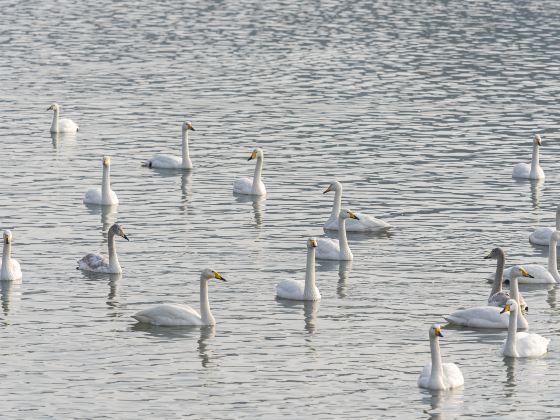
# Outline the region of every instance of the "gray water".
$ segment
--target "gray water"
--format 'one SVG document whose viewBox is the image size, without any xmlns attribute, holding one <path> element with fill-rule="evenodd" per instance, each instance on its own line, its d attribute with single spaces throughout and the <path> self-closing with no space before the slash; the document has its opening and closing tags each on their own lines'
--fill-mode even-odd
<svg viewBox="0 0 560 420">
<path fill-rule="evenodd" d="M 484 257 L 495 245 L 505 248 L 510 263 L 546 262 L 547 250 L 529 245 L 528 235 L 535 226 L 552 225 L 560 191 L 557 134 L 558 123 L 560 8 L 556 2 L 274 2 L 117 2 L 101 0 L 84 4 L 67 1 L 0 1 L 0 141 L 3 153 L 0 169 L 0 227 L 13 229 L 13 256 L 22 263 L 23 283 L 2 285 L 0 320 L 0 413 L 7 418 L 126 418 L 143 417 L 270 418 L 316 416 L 320 418 L 407 418 L 506 417 L 514 410 L 520 417 L 541 418 L 560 415 L 559 294 L 556 287 L 522 288 L 530 308 L 530 329 L 551 339 L 549 354 L 536 360 L 508 360 L 498 354 L 506 333 L 446 328 L 441 344 L 444 360 L 459 364 L 465 378 L 465 388 L 441 393 L 417 389 L 416 378 L 429 357 L 428 327 L 457 308 L 485 304 L 495 265 Z M 321 193 L 332 178 L 343 182 L 346 206 L 384 219 L 394 226 L 388 234 L 348 236 L 355 260 L 350 264 L 317 262 L 317 279 L 323 298 L 317 305 L 276 301 L 273 285 L 285 278 L 304 279 L 306 237 L 324 235 L 322 225 L 330 213 L 333 195 Z M 139 326 L 130 315 L 160 302 L 188 303 L 198 309 L 198 277 L 205 266 L 220 271 L 229 281 L 210 285 L 210 301 L 217 324 L 215 328 L 154 328 Z M 117 219 L 132 241 L 117 241 L 123 276 L 87 275 L 75 269 L 75 261 L 89 251 L 106 250 L 106 228 Z M 180 125 L 188 118 L 197 130 L 191 136 L 192 173 L 157 171 L 141 167 L 141 162 L 156 152 L 180 153 Z M 245 161 L 255 146 L 264 147 L 267 200 L 242 199 L 232 195 L 232 180 L 253 174 L 253 163 Z M 120 200 L 117 214 L 82 205 L 86 189 L 101 185 L 101 156 L 112 155 L 112 185 Z M 541 164 L 547 176 L 544 185 L 511 180 L 512 165 L 530 159 L 532 135 L 539 132 L 543 139 Z M 80 124 L 78 136 L 50 137 L 50 103 L 59 102 L 62 115 Z"/>
</svg>

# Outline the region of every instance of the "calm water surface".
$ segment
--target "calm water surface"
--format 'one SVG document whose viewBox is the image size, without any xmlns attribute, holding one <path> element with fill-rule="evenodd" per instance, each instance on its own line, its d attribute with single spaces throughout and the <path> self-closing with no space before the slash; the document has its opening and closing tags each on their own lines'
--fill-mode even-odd
<svg viewBox="0 0 560 420">
<path fill-rule="evenodd" d="M 14 230 L 13 254 L 23 265 L 22 285 L 2 284 L 0 308 L 1 412 L 7 418 L 114 418 L 149 417 L 276 418 L 312 416 L 319 418 L 443 418 L 517 415 L 532 418 L 560 417 L 560 294 L 555 286 L 526 289 L 531 330 L 552 339 L 548 355 L 536 360 L 507 360 L 498 353 L 506 333 L 447 329 L 441 342 L 444 359 L 460 364 L 467 384 L 456 392 L 434 393 L 416 388 L 417 376 L 429 357 L 428 327 L 455 309 L 485 303 L 495 263 L 482 259 L 494 246 L 504 246 L 510 262 L 546 262 L 546 250 L 530 246 L 527 236 L 536 225 L 552 225 L 560 191 L 557 133 L 560 66 L 560 6 L 555 2 L 298 2 L 160 2 L 102 1 L 78 3 L 66 1 L 1 1 L 0 34 L 0 139 L 4 155 L 0 167 L 0 227 Z M 351 264 L 317 262 L 317 280 L 324 299 L 316 305 L 275 301 L 274 285 L 283 278 L 304 278 L 306 237 L 320 236 L 334 197 L 321 193 L 331 179 L 343 181 L 346 206 L 388 220 L 395 227 L 387 235 L 349 235 L 355 259 Z M 216 328 L 151 328 L 137 325 L 130 314 L 159 302 L 189 303 L 198 308 L 198 272 L 208 266 L 222 272 L 230 281 L 211 285 L 210 297 Z M 75 261 L 89 251 L 106 250 L 106 228 L 117 219 L 132 241 L 117 241 L 123 276 L 89 276 L 75 269 Z M 197 130 L 191 137 L 192 174 L 150 170 L 139 165 L 155 152 L 180 152 L 180 125 L 189 118 Z M 234 178 L 251 175 L 254 165 L 245 160 L 256 145 L 264 148 L 267 200 L 242 199 L 231 194 Z M 112 184 L 122 204 L 104 212 L 82 205 L 83 193 L 101 181 L 101 156 L 112 155 Z M 514 163 L 530 160 L 531 138 L 538 131 L 543 136 L 542 165 L 547 176 L 545 184 L 513 181 L 510 176 Z M 51 102 L 62 104 L 62 114 L 80 123 L 79 135 L 50 138 Z"/>
</svg>

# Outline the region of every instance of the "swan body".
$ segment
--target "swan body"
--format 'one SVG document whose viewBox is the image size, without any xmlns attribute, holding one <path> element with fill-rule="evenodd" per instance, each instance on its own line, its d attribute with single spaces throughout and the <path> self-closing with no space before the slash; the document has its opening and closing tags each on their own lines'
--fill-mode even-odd
<svg viewBox="0 0 560 420">
<path fill-rule="evenodd" d="M 424 388 L 435 390 L 446 390 L 462 386 L 465 382 L 461 371 L 457 365 L 453 363 L 442 363 L 439 342 L 439 337 L 443 337 L 440 325 L 433 325 L 430 329 L 429 333 L 431 353 L 431 362 L 425 365 L 418 380 L 418 386 Z"/>
<path fill-rule="evenodd" d="M 211 313 L 208 298 L 208 281 L 214 278 L 219 280 L 226 281 L 220 273 L 207 269 L 202 271 L 200 279 L 200 303 L 201 309 L 200 314 L 194 309 L 188 305 L 165 304 L 160 304 L 148 309 L 137 312 L 137 313 L 131 316 L 140 322 L 160 326 L 198 326 L 215 325 L 215 320 Z"/>
<path fill-rule="evenodd" d="M 63 118 L 59 118 L 60 108 L 59 104 L 53 103 L 46 111 L 52 110 L 54 111 L 51 125 L 50 129 L 51 133 L 69 133 L 67 132 L 74 133 L 79 131 L 79 126 L 70 119 Z"/>
<path fill-rule="evenodd" d="M 288 279 L 282 281 L 276 285 L 276 291 L 277 297 L 285 299 L 313 301 L 320 300 L 321 296 L 319 290 L 316 286 L 315 277 L 315 250 L 317 246 L 317 242 L 314 238 L 310 238 L 307 242 L 307 260 L 305 281 Z"/>
<path fill-rule="evenodd" d="M 354 212 L 359 219 L 351 219 L 346 222 L 346 232 L 367 232 L 376 231 L 392 227 L 389 224 L 381 220 L 362 213 Z M 335 195 L 332 209 L 330 217 L 324 225 L 324 230 L 338 230 L 338 217 L 341 208 L 342 186 L 340 182 L 334 180 L 323 193 L 334 191 Z"/>
<path fill-rule="evenodd" d="M 338 231 L 338 240 L 334 240 L 329 238 L 319 238 L 317 242 L 318 243 L 317 250 L 317 259 L 336 260 L 340 260 L 349 261 L 353 259 L 353 255 L 349 247 L 346 234 L 345 223 L 346 219 L 353 219 L 357 220 L 358 216 L 351 211 L 346 209 L 342 209 L 339 214 L 338 219 L 339 226 Z"/>
<path fill-rule="evenodd" d="M 6 230 L 3 234 L 3 241 L 4 243 L 3 248 L 2 261 L 0 265 L 0 281 L 16 281 L 22 279 L 22 275 L 21 268 L 19 262 L 11 257 L 11 251 L 12 235 L 10 231 Z"/>
<path fill-rule="evenodd" d="M 533 151 L 531 164 L 521 163 L 515 164 L 512 175 L 513 178 L 540 179 L 544 179 L 545 177 L 544 171 L 542 169 L 539 164 L 539 149 L 542 145 L 540 135 L 536 134 L 533 141 Z"/>
<path fill-rule="evenodd" d="M 519 283 L 528 284 L 554 284 L 560 281 L 560 274 L 557 267 L 557 252 L 556 248 L 560 235 L 560 231 L 554 231 L 550 237 L 549 244 L 548 267 L 546 267 L 536 264 L 527 264 L 523 266 L 532 277 L 520 278 L 518 279 Z M 512 272 L 512 268 L 508 268 L 504 273 L 504 279 L 511 280 Z"/>
<path fill-rule="evenodd" d="M 113 224 L 108 232 L 108 258 L 98 253 L 89 253 L 79 260 L 77 261 L 78 265 L 77 269 L 100 273 L 123 273 L 117 256 L 115 244 L 115 235 L 121 236 L 128 241 L 129 239 L 124 232 L 124 230 L 117 224 Z"/>
<path fill-rule="evenodd" d="M 443 317 L 451 324 L 474 328 L 507 329 L 509 324 L 509 318 L 502 315 L 499 307 L 491 306 L 481 306 L 477 307 L 465 309 L 456 311 L 451 314 Z M 519 300 L 519 292 L 517 278 L 519 276 L 529 276 L 529 274 L 523 267 L 515 266 L 514 269 L 517 276 L 510 282 L 512 299 Z M 520 310 L 516 313 L 518 318 L 517 325 L 519 329 L 528 329 L 528 322 Z"/>
<path fill-rule="evenodd" d="M 263 196 L 266 195 L 266 188 L 261 178 L 262 174 L 263 162 L 264 156 L 262 148 L 255 148 L 248 160 L 257 159 L 253 180 L 247 178 L 243 178 L 235 180 L 233 186 L 233 192 L 239 194 Z"/>
<path fill-rule="evenodd" d="M 179 169 L 188 170 L 193 168 L 192 162 L 189 155 L 188 140 L 188 130 L 196 131 L 193 127 L 191 122 L 188 121 L 182 124 L 182 156 L 178 157 L 164 154 L 157 154 L 147 161 L 143 163 L 143 165 L 151 168 L 172 169 Z"/>
<path fill-rule="evenodd" d="M 103 159 L 103 172 L 102 185 L 101 189 L 97 188 L 89 189 L 86 193 L 83 200 L 84 204 L 105 205 L 115 205 L 119 203 L 116 193 L 111 189 L 110 180 L 110 157 L 106 156 Z"/>
<path fill-rule="evenodd" d="M 510 299 L 506 304 L 502 312 L 510 312 L 508 331 L 508 336 L 504 343 L 502 350 L 502 355 L 509 357 L 538 357 L 543 355 L 547 352 L 547 348 L 550 340 L 543 337 L 537 334 L 517 331 L 517 316 L 514 316 L 518 310 L 518 306 L 516 300 Z"/>
<path fill-rule="evenodd" d="M 549 246 L 551 234 L 552 235 L 556 229 L 556 231 L 560 230 L 560 204 L 556 211 L 556 228 L 546 227 L 540 227 L 534 230 L 529 237 L 529 241 L 534 244 L 539 245 Z"/>
<path fill-rule="evenodd" d="M 505 252 L 500 248 L 494 248 L 485 259 L 497 259 L 497 265 L 495 277 L 491 291 L 488 300 L 488 305 L 490 306 L 503 307 L 510 298 L 510 294 L 502 289 L 504 267 L 505 265 Z M 528 307 L 520 292 L 518 292 L 518 295 L 521 307 L 525 313 L 528 312 Z"/>
</svg>

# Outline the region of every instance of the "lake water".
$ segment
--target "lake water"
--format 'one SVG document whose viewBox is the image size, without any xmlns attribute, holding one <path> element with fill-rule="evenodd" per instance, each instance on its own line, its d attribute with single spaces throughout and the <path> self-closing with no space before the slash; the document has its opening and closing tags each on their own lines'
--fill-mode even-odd
<svg viewBox="0 0 560 420">
<path fill-rule="evenodd" d="M 0 227 L 13 229 L 13 256 L 22 263 L 23 283 L 2 285 L 0 319 L 2 416 L 9 418 L 132 418 L 136 417 L 277 418 L 443 418 L 517 415 L 532 418 L 558 417 L 560 392 L 560 294 L 556 287 L 522 288 L 530 309 L 530 329 L 552 339 L 547 356 L 536 360 L 507 360 L 498 353 L 507 332 L 446 329 L 441 343 L 443 358 L 461 367 L 466 386 L 454 392 L 439 393 L 418 389 L 415 381 L 429 357 L 428 327 L 456 309 L 485 303 L 496 263 L 482 259 L 494 246 L 503 246 L 510 262 L 546 262 L 547 250 L 529 245 L 528 235 L 535 226 L 552 225 L 560 191 L 557 132 L 558 123 L 560 7 L 556 2 L 298 2 L 131 2 L 101 1 L 83 3 L 52 1 L 1 2 L 0 140 L 4 154 L 0 168 Z M 322 225 L 330 213 L 333 195 L 321 193 L 333 178 L 343 182 L 346 206 L 382 218 L 394 226 L 388 235 L 349 235 L 354 261 L 350 264 L 317 262 L 317 279 L 323 298 L 317 305 L 276 301 L 274 285 L 284 278 L 304 279 L 307 237 L 324 235 Z M 159 302 L 189 303 L 198 309 L 198 278 L 205 266 L 220 271 L 229 281 L 210 285 L 210 301 L 217 324 L 214 328 L 151 328 L 137 325 L 130 315 Z M 90 276 L 76 270 L 76 260 L 89 251 L 106 250 L 106 228 L 117 219 L 132 241 L 117 240 L 123 276 Z M 180 124 L 188 118 L 197 130 L 191 136 L 192 174 L 157 171 L 141 167 L 141 162 L 156 152 L 180 153 Z M 254 163 L 246 161 L 255 145 L 265 150 L 264 178 L 269 194 L 266 200 L 241 199 L 232 195 L 232 180 L 253 174 Z M 112 185 L 120 200 L 117 213 L 86 207 L 81 202 L 86 189 L 101 185 L 101 156 L 112 155 Z M 511 180 L 512 165 L 530 159 L 532 135 L 539 132 L 543 140 L 541 164 L 547 176 L 543 185 Z M 81 127 L 77 136 L 50 137 L 51 112 L 45 110 L 54 100 L 62 106 L 61 116 L 74 119 Z"/>
</svg>

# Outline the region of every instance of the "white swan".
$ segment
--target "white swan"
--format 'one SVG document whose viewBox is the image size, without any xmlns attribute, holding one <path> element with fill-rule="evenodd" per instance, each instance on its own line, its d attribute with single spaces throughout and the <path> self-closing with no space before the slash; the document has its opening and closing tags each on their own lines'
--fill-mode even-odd
<svg viewBox="0 0 560 420">
<path fill-rule="evenodd" d="M 339 228 L 338 229 L 338 240 L 334 240 L 329 238 L 318 238 L 317 257 L 319 259 L 334 260 L 343 260 L 348 261 L 353 259 L 353 255 L 348 244 L 345 225 L 345 221 L 348 219 L 354 219 L 358 220 L 358 217 L 351 211 L 346 209 L 342 209 L 339 214 L 338 219 Z"/>
<path fill-rule="evenodd" d="M 74 133 L 79 131 L 79 126 L 70 119 L 63 118 L 59 118 L 60 107 L 57 103 L 53 103 L 46 111 L 53 110 L 54 112 L 50 130 L 53 133 L 62 133 L 69 132 Z"/>
<path fill-rule="evenodd" d="M 103 159 L 103 169 L 102 188 L 93 188 L 88 190 L 85 195 L 83 200 L 84 204 L 107 205 L 115 205 L 119 203 L 116 193 L 111 189 L 110 180 L 110 165 L 111 159 L 106 155 Z"/>
<path fill-rule="evenodd" d="M 140 322 L 160 326 L 186 326 L 190 325 L 194 326 L 215 325 L 215 320 L 211 313 L 208 297 L 208 280 L 214 278 L 219 280 L 226 281 L 219 273 L 209 269 L 202 270 L 200 278 L 200 315 L 196 310 L 191 307 L 186 305 L 166 304 L 160 304 L 148 309 L 137 312 L 132 317 Z"/>
<path fill-rule="evenodd" d="M 559 231 L 554 231 L 549 240 L 548 268 L 537 264 L 524 264 L 523 266 L 531 276 L 527 278 L 519 278 L 519 283 L 528 284 L 554 284 L 560 281 L 560 276 L 557 265 L 557 252 L 556 248 L 558 240 L 560 239 L 560 235 Z M 504 280 L 511 280 L 512 268 L 508 268 L 504 273 Z"/>
<path fill-rule="evenodd" d="M 387 223 L 381 220 L 362 213 L 354 212 L 359 219 L 351 219 L 346 222 L 346 230 L 349 232 L 367 232 L 390 228 L 391 226 Z M 337 181 L 333 181 L 322 194 L 324 194 L 334 190 L 335 194 L 332 210 L 329 219 L 325 222 L 324 227 L 325 230 L 338 230 L 338 217 L 341 207 L 342 187 L 341 183 Z"/>
<path fill-rule="evenodd" d="M 233 192 L 238 194 L 255 195 L 263 196 L 266 195 L 266 189 L 264 184 L 261 179 L 264 156 L 262 148 L 255 148 L 248 160 L 257 159 L 253 180 L 247 178 L 243 178 L 235 180 L 233 186 Z"/>
<path fill-rule="evenodd" d="M 5 230 L 3 234 L 3 241 L 4 243 L 3 248 L 2 261 L 0 267 L 0 281 L 11 281 L 18 280 L 22 279 L 22 274 L 19 262 L 11 257 L 11 251 L 12 235 L 9 230 Z"/>
<path fill-rule="evenodd" d="M 160 154 L 155 155 L 150 159 L 142 164 L 151 168 L 174 169 L 192 169 L 193 167 L 189 154 L 188 141 L 188 130 L 196 131 L 193 127 L 191 122 L 188 121 L 182 124 L 182 154 L 181 158 L 175 156 Z"/>
<path fill-rule="evenodd" d="M 495 276 L 492 288 L 488 300 L 488 306 L 496 306 L 503 307 L 510 298 L 510 294 L 502 289 L 504 267 L 505 265 L 505 252 L 500 248 L 494 248 L 484 259 L 497 259 L 497 264 Z M 520 292 L 518 292 L 518 297 L 524 312 L 527 313 L 528 309 L 527 305 Z"/>
<path fill-rule="evenodd" d="M 315 249 L 317 246 L 317 242 L 313 237 L 307 240 L 307 260 L 305 281 L 288 279 L 282 281 L 276 285 L 276 295 L 280 298 L 295 300 L 302 300 L 311 301 L 320 300 L 321 296 L 319 290 L 316 286 L 315 277 Z"/>
<path fill-rule="evenodd" d="M 446 390 L 464 385 L 464 379 L 461 371 L 457 365 L 453 363 L 442 363 L 442 361 L 439 344 L 439 337 L 443 337 L 440 325 L 433 325 L 429 331 L 431 355 L 431 362 L 425 365 L 418 380 L 418 386 L 424 388 L 435 390 Z"/>
<path fill-rule="evenodd" d="M 481 306 L 477 307 L 459 310 L 454 312 L 450 315 L 443 317 L 451 324 L 475 328 L 491 328 L 504 329 L 508 328 L 509 319 L 500 314 L 500 308 L 493 306 Z M 513 271 L 518 275 L 510 282 L 511 292 L 511 297 L 516 300 L 519 299 L 519 293 L 517 277 L 524 276 L 530 276 L 523 267 L 515 266 Z M 528 329 L 528 323 L 521 311 L 517 311 L 518 323 L 518 328 L 523 329 Z"/>
<path fill-rule="evenodd" d="M 539 147 L 542 146 L 542 143 L 540 135 L 536 134 L 533 141 L 533 147 L 532 160 L 530 165 L 525 163 L 519 163 L 515 165 L 513 170 L 512 177 L 515 178 L 540 179 L 544 179 L 545 177 L 544 171 L 542 169 L 539 164 Z"/>
<path fill-rule="evenodd" d="M 514 316 L 518 310 L 518 306 L 516 301 L 512 299 L 509 299 L 501 313 L 508 312 L 512 313 L 509 317 L 508 336 L 504 343 L 502 350 L 502 355 L 510 357 L 536 357 L 541 356 L 547 352 L 547 347 L 550 341 L 550 340 L 543 337 L 537 334 L 522 332 L 517 332 L 517 316 Z"/>
<path fill-rule="evenodd" d="M 114 223 L 108 232 L 108 258 L 98 253 L 89 253 L 79 260 L 77 261 L 78 265 L 77 269 L 101 273 L 123 273 L 117 256 L 115 244 L 115 235 L 121 236 L 128 241 L 129 239 L 122 228 L 118 224 Z"/>
<path fill-rule="evenodd" d="M 540 227 L 536 229 L 531 233 L 529 237 L 529 241 L 534 244 L 548 246 L 550 241 L 550 237 L 555 230 L 560 230 L 560 205 L 558 205 L 556 212 L 556 228 L 546 227 Z"/>
</svg>

